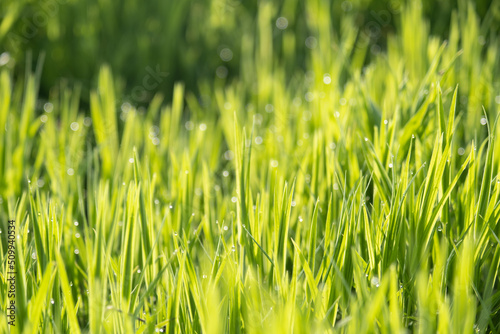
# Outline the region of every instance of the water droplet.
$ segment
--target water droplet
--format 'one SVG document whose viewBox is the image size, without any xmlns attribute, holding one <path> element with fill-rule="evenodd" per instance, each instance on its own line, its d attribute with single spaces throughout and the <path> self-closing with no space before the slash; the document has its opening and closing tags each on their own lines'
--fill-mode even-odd
<svg viewBox="0 0 500 334">
<path fill-rule="evenodd" d="M 79 129 L 79 123 L 77 122 L 72 122 L 70 126 L 71 130 L 76 131 Z"/>
<path fill-rule="evenodd" d="M 129 163 L 134 163 L 134 158 L 129 158 L 128 162 L 129 160 Z"/>
<path fill-rule="evenodd" d="M 224 170 L 222 174 L 223 174 L 224 177 L 228 177 L 229 176 L 229 172 L 226 170 Z"/>
<path fill-rule="evenodd" d="M 461 156 L 465 154 L 465 149 L 462 147 L 461 146 L 458 150 L 458 154 Z"/>
<path fill-rule="evenodd" d="M 54 299 L 51 298 L 51 302 L 50 300 L 51 304 L 53 304 L 55 303 Z"/>
<path fill-rule="evenodd" d="M 296 206 L 296 202 L 294 201 L 292 201 L 291 204 L 292 207 L 295 207 Z"/>
<path fill-rule="evenodd" d="M 73 286 L 73 282 L 70 282 L 70 286 Z"/>
<path fill-rule="evenodd" d="M 228 230 L 228 226 L 224 226 L 223 228 L 225 232 L 226 231 Z"/>
<path fill-rule="evenodd" d="M 235 252 L 236 250 L 235 246 L 233 244 L 232 249 L 232 251 Z"/>
<path fill-rule="evenodd" d="M 314 49 L 317 45 L 317 41 L 315 37 L 311 36 L 310 36 L 306 38 L 305 43 L 306 47 L 310 49 Z"/>
<path fill-rule="evenodd" d="M 74 170 L 72 168 L 68 168 L 67 170 L 67 174 L 70 176 L 74 175 Z"/>
<path fill-rule="evenodd" d="M 328 85 L 330 84 L 332 80 L 331 81 L 331 77 L 328 73 L 323 76 L 323 80 L 324 84 Z M 337 111 L 336 113 L 338 113 Z M 336 117 L 338 117 L 337 115 Z"/>
<path fill-rule="evenodd" d="M 36 260 L 36 254 L 34 251 L 31 255 L 32 259 L 35 260 Z"/>
<path fill-rule="evenodd" d="M 220 52 L 219 57 L 220 55 L 221 60 L 225 61 L 226 62 L 230 61 L 233 57 L 233 52 L 228 48 L 223 48 Z"/>
<path fill-rule="evenodd" d="M 80 225 L 79 224 L 78 221 L 75 221 L 74 224 L 76 226 Z"/>
<path fill-rule="evenodd" d="M 238 197 L 233 196 L 231 199 L 232 202 L 235 203 L 236 203 L 238 199 L 236 198 Z"/>
<path fill-rule="evenodd" d="M 271 166 L 274 168 L 278 167 L 278 161 L 276 160 L 271 160 Z"/>
<path fill-rule="evenodd" d="M 138 268 L 137 273 L 141 273 L 141 270 L 139 269 Z"/>
<path fill-rule="evenodd" d="M 339 118 L 340 114 L 339 111 L 335 111 L 334 113 L 334 117 Z"/>
<path fill-rule="evenodd" d="M 364 139 L 366 143 L 368 140 L 368 138 L 366 137 Z"/>
<path fill-rule="evenodd" d="M 373 276 L 370 281 L 372 285 L 376 286 L 377 288 L 380 284 L 380 282 L 378 277 L 377 276 Z"/>
<path fill-rule="evenodd" d="M 43 115 L 40 117 L 40 121 L 43 123 L 46 123 L 48 119 L 48 116 L 47 115 Z"/>
<path fill-rule="evenodd" d="M 480 119 L 481 126 L 482 125 L 486 125 L 487 123 L 487 119 L 484 117 Z"/>
<path fill-rule="evenodd" d="M 393 168 L 393 164 L 391 163 L 389 163 L 388 167 L 391 168 Z"/>
<path fill-rule="evenodd" d="M 74 254 L 78 255 L 79 254 L 79 250 L 77 249 L 75 249 L 74 252 Z"/>
<path fill-rule="evenodd" d="M 176 231 L 174 231 L 173 235 L 174 233 L 174 236 L 177 236 L 178 235 Z"/>
<path fill-rule="evenodd" d="M 189 131 L 193 130 L 194 126 L 193 122 L 189 121 L 188 120 L 185 124 L 185 128 Z"/>
<path fill-rule="evenodd" d="M 412 138 L 415 138 L 415 136 L 416 135 L 412 134 Z"/>
<path fill-rule="evenodd" d="M 48 102 L 44 104 L 44 111 L 48 113 L 52 112 L 54 107 L 52 103 Z"/>
<path fill-rule="evenodd" d="M 75 236 L 76 238 L 80 238 L 80 234 L 78 233 L 76 233 Z"/>
<path fill-rule="evenodd" d="M 276 21 L 276 25 L 278 29 L 283 30 L 287 28 L 288 24 L 288 20 L 284 17 L 279 17 Z"/>
<path fill-rule="evenodd" d="M 157 205 L 161 202 L 157 199 L 154 200 L 155 205 Z"/>
</svg>

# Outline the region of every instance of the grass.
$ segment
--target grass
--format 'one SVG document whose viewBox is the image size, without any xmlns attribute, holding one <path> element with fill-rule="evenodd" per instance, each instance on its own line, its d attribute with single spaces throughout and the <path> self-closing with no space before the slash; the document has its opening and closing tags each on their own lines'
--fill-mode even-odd
<svg viewBox="0 0 500 334">
<path fill-rule="evenodd" d="M 203 75 L 195 90 L 177 81 L 169 94 L 156 93 L 145 106 L 129 99 L 122 77 L 104 64 L 90 93 L 81 85 L 60 83 L 45 96 L 38 93 L 44 77 L 42 58 L 32 71 L 30 60 L 23 78 L 8 64 L 0 68 L 0 214 L 1 310 L 7 307 L 7 219 L 16 219 L 17 236 L 16 327 L 8 327 L 6 316 L 0 316 L 1 332 L 125 333 L 134 332 L 260 333 L 343 332 L 500 333 L 500 237 L 500 143 L 497 139 L 500 98 L 498 40 L 487 19 L 480 19 L 473 5 L 462 2 L 450 17 L 448 40 L 433 35 L 419 3 L 402 6 L 396 33 L 388 35 L 386 49 L 379 53 L 359 39 L 353 16 L 345 15 L 337 29 L 329 19 L 330 4 L 318 0 L 305 3 L 305 23 L 311 34 L 301 69 L 292 49 L 286 49 L 296 37 L 285 29 L 280 46 L 272 36 L 278 11 L 273 3 L 260 2 L 255 10 L 255 27 L 242 35 L 238 76 L 228 81 Z M 483 43 L 476 37 L 485 31 L 489 42 Z"/>
</svg>

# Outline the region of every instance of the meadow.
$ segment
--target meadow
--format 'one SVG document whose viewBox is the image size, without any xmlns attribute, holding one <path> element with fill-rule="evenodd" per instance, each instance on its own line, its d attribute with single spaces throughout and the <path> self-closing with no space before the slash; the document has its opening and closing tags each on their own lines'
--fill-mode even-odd
<svg viewBox="0 0 500 334">
<path fill-rule="evenodd" d="M 492 333 L 500 333 L 500 149 L 498 116 L 500 109 L 500 2 L 451 2 L 447 5 L 431 1 L 251 1 L 247 3 L 229 0 L 167 1 L 142 5 L 138 0 L 125 0 L 122 7 L 107 0 L 67 0 L 27 1 L 1 0 L 0 11 L 0 332 L 5 333 Z M 15 246 L 15 298 L 9 297 L 9 251 Z M 16 242 L 8 242 L 9 220 L 16 220 Z M 10 325 L 7 310 L 13 299 L 16 307 L 15 326 Z"/>
</svg>

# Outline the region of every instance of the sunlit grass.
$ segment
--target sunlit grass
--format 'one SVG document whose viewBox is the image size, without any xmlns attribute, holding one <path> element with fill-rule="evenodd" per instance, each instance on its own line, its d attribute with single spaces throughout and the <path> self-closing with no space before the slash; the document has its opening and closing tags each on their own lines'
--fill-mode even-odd
<svg viewBox="0 0 500 334">
<path fill-rule="evenodd" d="M 472 37 L 480 28 L 471 5 L 452 17 L 448 42 L 430 35 L 417 5 L 402 11 L 401 30 L 389 38 L 386 51 L 364 65 L 368 46 L 359 43 L 351 16 L 342 21 L 342 30 L 333 33 L 326 15 L 330 6 L 322 2 L 307 2 L 309 30 L 316 31 L 315 45 L 308 53 L 306 71 L 293 67 L 293 75 L 285 73 L 294 60 L 292 52 L 281 55 L 290 62 L 279 63 L 269 36 L 276 10 L 269 2 L 258 6 L 256 30 L 242 43 L 240 77 L 224 85 L 217 79 L 200 78 L 200 97 L 176 82 L 169 102 L 158 93 L 146 108 L 127 100 L 108 66 L 101 67 L 95 88 L 84 100 L 90 101 L 88 108 L 81 105 L 82 91 L 78 85 L 54 87 L 47 101 L 38 96 L 40 69 L 22 79 L 5 67 L 0 74 L 0 226 L 4 237 L 8 218 L 17 221 L 17 324 L 10 332 L 125 333 L 136 332 L 259 333 L 343 332 L 352 333 L 418 331 L 419 333 L 499 332 L 500 194 L 498 123 L 498 42 L 493 39 L 483 47 Z M 6 307 L 6 238 L 2 238 L 1 309 Z M 7 317 L 0 316 L 1 332 L 8 332 Z"/>
</svg>

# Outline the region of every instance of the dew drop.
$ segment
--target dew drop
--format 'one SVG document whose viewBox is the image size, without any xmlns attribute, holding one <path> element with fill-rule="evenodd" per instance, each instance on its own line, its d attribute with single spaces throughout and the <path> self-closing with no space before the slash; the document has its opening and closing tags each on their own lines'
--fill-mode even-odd
<svg viewBox="0 0 500 334">
<path fill-rule="evenodd" d="M 53 104 L 49 102 L 48 102 L 44 104 L 44 111 L 48 113 L 52 112 L 54 107 L 53 108 Z"/>
<path fill-rule="evenodd" d="M 276 21 L 276 25 L 278 29 L 283 30 L 287 28 L 288 24 L 288 20 L 284 17 L 279 17 Z"/>
</svg>

